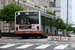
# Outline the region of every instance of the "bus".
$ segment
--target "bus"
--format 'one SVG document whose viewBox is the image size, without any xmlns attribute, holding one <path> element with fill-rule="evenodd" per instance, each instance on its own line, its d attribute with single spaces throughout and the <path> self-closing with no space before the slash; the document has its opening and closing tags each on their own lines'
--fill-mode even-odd
<svg viewBox="0 0 75 50">
<path fill-rule="evenodd" d="M 51 15 L 44 13 L 40 11 L 19 11 L 15 12 L 15 34 L 22 37 L 22 38 L 35 37 L 36 38 L 40 36 L 41 37 L 48 37 L 46 36 L 50 35 L 50 19 L 54 19 L 55 17 Z M 53 30 L 57 29 L 55 28 L 51 31 L 54 32 L 52 31 L 56 32 Z"/>
</svg>

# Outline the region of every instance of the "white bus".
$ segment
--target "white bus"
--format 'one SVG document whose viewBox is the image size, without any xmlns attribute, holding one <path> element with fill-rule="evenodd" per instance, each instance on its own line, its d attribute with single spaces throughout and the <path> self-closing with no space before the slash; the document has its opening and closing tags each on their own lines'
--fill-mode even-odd
<svg viewBox="0 0 75 50">
<path fill-rule="evenodd" d="M 46 36 L 50 35 L 50 19 L 54 19 L 55 17 L 51 15 L 38 11 L 18 11 L 16 12 L 15 13 L 15 34 L 21 36 L 23 38 L 33 37 L 37 38 L 38 36 L 43 37 L 48 37 Z M 54 30 L 57 28 L 54 28 L 52 32 L 56 32 Z"/>
</svg>

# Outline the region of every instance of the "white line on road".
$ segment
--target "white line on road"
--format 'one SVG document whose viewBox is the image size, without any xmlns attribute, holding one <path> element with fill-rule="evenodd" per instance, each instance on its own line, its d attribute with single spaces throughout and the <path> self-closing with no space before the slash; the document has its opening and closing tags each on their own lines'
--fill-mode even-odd
<svg viewBox="0 0 75 50">
<path fill-rule="evenodd" d="M 69 45 L 58 45 L 58 46 L 53 49 L 64 49 Z"/>
<path fill-rule="evenodd" d="M 44 44 L 46 45 L 41 45 L 35 48 L 36 49 L 44 49 L 52 45 Z"/>
<path fill-rule="evenodd" d="M 27 44 L 20 46 L 15 49 L 24 49 L 29 47 L 34 45 L 32 44 Z"/>
<path fill-rule="evenodd" d="M 0 46 L 0 48 L 1 48 L 5 49 L 16 45 L 18 44 L 8 44 L 6 45 Z"/>
</svg>

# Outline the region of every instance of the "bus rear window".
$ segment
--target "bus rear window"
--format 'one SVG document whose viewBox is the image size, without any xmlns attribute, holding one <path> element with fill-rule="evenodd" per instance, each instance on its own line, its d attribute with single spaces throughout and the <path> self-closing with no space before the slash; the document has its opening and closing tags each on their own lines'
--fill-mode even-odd
<svg viewBox="0 0 75 50">
<path fill-rule="evenodd" d="M 39 24 L 39 16 L 28 16 L 24 15 L 20 15 L 16 17 L 16 24 Z"/>
</svg>

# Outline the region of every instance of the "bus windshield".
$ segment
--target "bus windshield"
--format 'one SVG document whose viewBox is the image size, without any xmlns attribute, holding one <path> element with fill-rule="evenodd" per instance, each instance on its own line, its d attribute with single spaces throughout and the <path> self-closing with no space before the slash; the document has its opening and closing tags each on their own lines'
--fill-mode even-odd
<svg viewBox="0 0 75 50">
<path fill-rule="evenodd" d="M 24 15 L 20 15 L 16 17 L 16 24 L 39 24 L 39 16 L 34 16 Z"/>
</svg>

